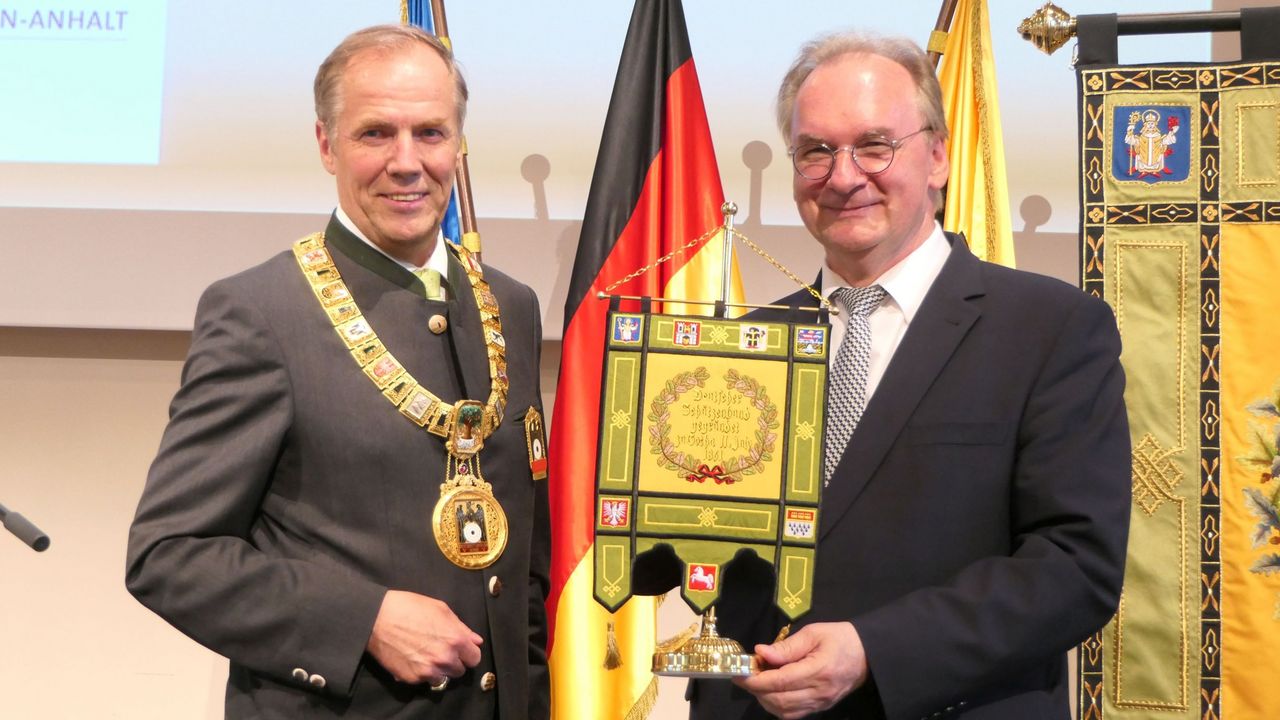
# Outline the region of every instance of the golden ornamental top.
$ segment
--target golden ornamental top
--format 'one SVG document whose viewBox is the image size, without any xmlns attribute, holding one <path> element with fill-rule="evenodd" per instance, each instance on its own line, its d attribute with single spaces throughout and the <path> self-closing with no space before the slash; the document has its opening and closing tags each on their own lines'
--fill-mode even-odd
<svg viewBox="0 0 1280 720">
<path fill-rule="evenodd" d="M 1018 27 L 1018 31 L 1024 39 L 1029 41 L 1046 54 L 1051 54 L 1064 45 L 1076 35 L 1077 25 L 1076 20 L 1064 10 L 1048 1 L 1044 6 L 1023 20 Z"/>
</svg>

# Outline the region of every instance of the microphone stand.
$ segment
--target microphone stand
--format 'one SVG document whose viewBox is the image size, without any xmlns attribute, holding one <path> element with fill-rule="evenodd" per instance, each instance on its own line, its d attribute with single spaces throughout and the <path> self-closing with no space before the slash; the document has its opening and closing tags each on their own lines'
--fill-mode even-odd
<svg viewBox="0 0 1280 720">
<path fill-rule="evenodd" d="M 19 538 L 37 552 L 43 552 L 50 546 L 50 538 L 32 523 L 20 514 L 9 510 L 0 503 L 0 519 L 3 523 L 4 528 Z"/>
</svg>

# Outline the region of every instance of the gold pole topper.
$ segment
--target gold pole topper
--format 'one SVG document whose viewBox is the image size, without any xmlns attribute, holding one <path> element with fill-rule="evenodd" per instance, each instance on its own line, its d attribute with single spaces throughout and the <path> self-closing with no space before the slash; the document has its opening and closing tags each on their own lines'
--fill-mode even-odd
<svg viewBox="0 0 1280 720">
<path fill-rule="evenodd" d="M 1076 19 L 1051 2 L 1047 2 L 1044 6 L 1023 20 L 1017 30 L 1023 38 L 1029 41 L 1046 54 L 1052 54 L 1076 35 L 1077 27 Z"/>
</svg>

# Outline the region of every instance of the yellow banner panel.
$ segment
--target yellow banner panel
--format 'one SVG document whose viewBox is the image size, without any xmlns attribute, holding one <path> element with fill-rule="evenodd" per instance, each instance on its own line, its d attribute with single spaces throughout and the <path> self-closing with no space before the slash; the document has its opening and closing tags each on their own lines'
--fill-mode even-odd
<svg viewBox="0 0 1280 720">
<path fill-rule="evenodd" d="M 1280 186 L 1280 91 L 1274 88 L 1251 88 L 1220 92 L 1222 130 L 1224 138 L 1221 162 L 1224 176 L 1221 198 L 1223 202 L 1253 204 L 1252 212 L 1261 216 L 1263 204 L 1259 199 L 1268 195 L 1274 196 Z"/>
<path fill-rule="evenodd" d="M 1133 712 L 1188 710 L 1195 700 L 1193 688 L 1198 661 L 1191 653 L 1200 619 L 1193 611 L 1198 591 L 1196 554 L 1199 508 L 1197 421 L 1199 322 L 1197 313 L 1199 246 L 1195 225 L 1113 228 L 1109 236 L 1108 299 L 1114 308 L 1121 331 L 1133 447 L 1133 507 L 1131 513 L 1129 557 L 1121 605 L 1112 626 L 1115 652 L 1107 657 L 1108 674 L 1115 678 L 1108 704 Z"/>
<path fill-rule="evenodd" d="M 787 365 L 781 362 L 717 357 L 698 358 L 695 363 L 689 356 L 649 353 L 647 363 L 643 403 L 645 419 L 638 474 L 640 491 L 654 493 L 678 493 L 702 492 L 738 498 L 778 498 L 782 477 L 781 414 L 774 400 L 786 397 Z"/>
<path fill-rule="evenodd" d="M 1221 507 L 1222 637 L 1222 712 L 1236 718 L 1280 718 L 1280 620 L 1280 521 L 1276 520 L 1280 479 L 1273 478 L 1278 427 L 1277 391 L 1280 380 L 1280 335 L 1276 327 L 1276 314 L 1280 307 L 1280 226 L 1272 224 L 1223 225 L 1221 381 L 1222 445 Z"/>
</svg>

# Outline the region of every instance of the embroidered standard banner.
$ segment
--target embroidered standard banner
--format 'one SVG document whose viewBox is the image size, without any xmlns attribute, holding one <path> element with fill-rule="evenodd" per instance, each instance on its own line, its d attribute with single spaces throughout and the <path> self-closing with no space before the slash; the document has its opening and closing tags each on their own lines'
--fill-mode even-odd
<svg viewBox="0 0 1280 720">
<path fill-rule="evenodd" d="M 681 593 L 690 608 L 703 613 L 720 596 L 722 568 L 742 550 L 750 550 L 776 568 L 775 603 L 792 620 L 810 609 L 821 482 L 829 325 L 719 320 L 700 317 L 613 312 L 609 316 L 602 401 L 596 523 L 595 598 L 612 612 L 633 595 L 633 561 L 666 546 L 682 562 Z"/>
<path fill-rule="evenodd" d="M 1079 70 L 1082 179 L 1082 286 L 1112 304 L 1122 333 L 1133 450 L 1133 505 L 1128 562 L 1121 605 L 1113 622 L 1081 647 L 1080 717 L 1090 720 L 1134 720 L 1147 718 L 1245 720 L 1280 714 L 1280 512 L 1280 463 L 1276 458 L 1280 413 L 1280 337 L 1275 320 L 1280 304 L 1280 63 L 1270 61 L 1149 66 L 1090 65 L 1083 61 Z"/>
</svg>

